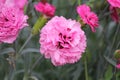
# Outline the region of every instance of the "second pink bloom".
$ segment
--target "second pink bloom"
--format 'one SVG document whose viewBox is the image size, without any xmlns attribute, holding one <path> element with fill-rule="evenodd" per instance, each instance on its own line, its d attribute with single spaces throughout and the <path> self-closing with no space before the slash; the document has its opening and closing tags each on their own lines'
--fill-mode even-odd
<svg viewBox="0 0 120 80">
<path fill-rule="evenodd" d="M 44 15 L 48 17 L 53 17 L 55 13 L 55 7 L 52 5 L 48 3 L 39 2 L 39 3 L 35 5 L 35 9 L 40 12 Z"/>
<path fill-rule="evenodd" d="M 84 4 L 77 7 L 77 12 L 82 20 L 83 20 L 84 23 L 89 25 L 92 31 L 95 32 L 96 31 L 95 28 L 98 27 L 99 23 L 98 25 L 98 18 L 96 14 L 90 10 L 89 6 L 88 6 Z"/>
</svg>

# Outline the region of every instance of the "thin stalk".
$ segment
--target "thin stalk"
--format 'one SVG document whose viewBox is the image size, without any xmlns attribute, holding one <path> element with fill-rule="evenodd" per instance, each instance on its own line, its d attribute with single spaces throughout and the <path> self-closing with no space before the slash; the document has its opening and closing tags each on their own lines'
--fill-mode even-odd
<svg viewBox="0 0 120 80">
<path fill-rule="evenodd" d="M 78 5 L 82 4 L 81 3 L 81 0 L 78 0 Z"/>
<path fill-rule="evenodd" d="M 113 49 L 117 38 L 117 36 L 119 32 L 119 27 L 120 29 L 119 25 L 120 24 L 118 24 L 115 34 L 113 40 L 110 51 L 110 53 L 115 49 Z M 108 55 L 110 56 L 112 54 Z"/>
<path fill-rule="evenodd" d="M 24 76 L 23 79 L 24 80 L 29 80 L 29 77 L 27 73 L 26 72 Z"/>
<path fill-rule="evenodd" d="M 33 35 L 31 33 L 30 35 L 23 45 L 18 52 L 18 54 L 21 54 L 21 52 L 30 40 L 31 39 Z"/>
<path fill-rule="evenodd" d="M 31 68 L 31 69 L 29 73 L 30 75 L 31 73 L 31 71 L 35 68 L 38 63 L 40 64 L 40 63 L 43 58 L 43 56 L 40 56 L 36 61 Z"/>
<path fill-rule="evenodd" d="M 12 75 L 13 77 L 14 72 L 14 68 L 11 64 L 10 66 L 10 70 L 8 76 L 8 80 L 11 80 Z"/>
<path fill-rule="evenodd" d="M 87 56 L 85 52 L 84 64 L 85 66 L 85 80 L 90 80 L 88 79 L 88 75 L 87 64 Z"/>
<path fill-rule="evenodd" d="M 117 71 L 116 68 L 116 66 L 113 73 L 113 75 L 112 80 L 116 80 L 117 79 L 116 72 Z"/>
<path fill-rule="evenodd" d="M 120 40 L 117 45 L 116 49 L 118 49 L 120 45 Z"/>
</svg>

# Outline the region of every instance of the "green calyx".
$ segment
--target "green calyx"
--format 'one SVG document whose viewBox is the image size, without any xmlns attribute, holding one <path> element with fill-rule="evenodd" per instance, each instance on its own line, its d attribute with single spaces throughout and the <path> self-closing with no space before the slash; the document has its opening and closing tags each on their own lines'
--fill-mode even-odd
<svg viewBox="0 0 120 80">
<path fill-rule="evenodd" d="M 120 61 L 120 50 L 116 50 L 114 54 L 114 58 L 118 60 L 119 59 Z"/>
<path fill-rule="evenodd" d="M 34 25 L 32 30 L 32 34 L 35 35 L 39 33 L 40 29 L 44 26 L 47 21 L 47 17 L 43 16 L 40 16 Z"/>
</svg>

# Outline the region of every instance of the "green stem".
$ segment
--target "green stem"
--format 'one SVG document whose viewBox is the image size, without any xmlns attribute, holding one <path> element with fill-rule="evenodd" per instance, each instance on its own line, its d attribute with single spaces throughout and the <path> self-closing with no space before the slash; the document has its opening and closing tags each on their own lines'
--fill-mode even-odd
<svg viewBox="0 0 120 80">
<path fill-rule="evenodd" d="M 35 35 L 39 33 L 39 31 L 44 25 L 47 21 L 47 17 L 43 15 L 44 16 L 40 16 L 33 27 L 32 32 L 33 35 Z"/>
<path fill-rule="evenodd" d="M 11 64 L 10 66 L 10 70 L 8 76 L 8 80 L 13 80 L 10 78 L 14 75 L 14 71 L 15 71 L 13 66 Z"/>
<path fill-rule="evenodd" d="M 23 79 L 24 80 L 29 80 L 29 77 L 27 73 L 26 72 L 24 76 Z"/>
<path fill-rule="evenodd" d="M 31 33 L 30 35 L 23 45 L 18 52 L 18 54 L 21 54 L 21 52 L 30 40 L 31 39 L 33 35 Z"/>
<path fill-rule="evenodd" d="M 81 3 L 81 0 L 78 0 L 78 5 L 82 4 Z"/>
<path fill-rule="evenodd" d="M 88 75 L 87 64 L 87 56 L 85 52 L 84 64 L 85 66 L 85 76 L 86 80 L 88 80 Z"/>
<path fill-rule="evenodd" d="M 34 69 L 37 64 L 41 62 L 39 61 L 44 57 L 42 56 L 38 58 L 34 64 L 33 63 L 32 69 Z"/>
<path fill-rule="evenodd" d="M 43 56 L 40 56 L 36 61 L 31 68 L 30 72 L 28 73 L 31 74 L 31 71 L 35 68 L 38 63 L 40 64 L 42 59 L 43 59 Z"/>
</svg>

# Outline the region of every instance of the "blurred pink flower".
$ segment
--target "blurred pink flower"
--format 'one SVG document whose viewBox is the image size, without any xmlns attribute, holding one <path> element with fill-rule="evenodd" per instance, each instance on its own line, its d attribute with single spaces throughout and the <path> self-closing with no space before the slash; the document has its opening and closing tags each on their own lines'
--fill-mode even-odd
<svg viewBox="0 0 120 80">
<path fill-rule="evenodd" d="M 112 6 L 110 6 L 110 10 L 112 19 L 117 22 L 119 22 L 119 16 L 117 12 L 117 8 Z"/>
<path fill-rule="evenodd" d="M 39 3 L 35 5 L 35 9 L 45 15 L 49 17 L 53 17 L 55 13 L 55 7 L 52 5 L 48 3 L 44 3 L 40 2 Z"/>
<path fill-rule="evenodd" d="M 5 3 L 5 0 L 0 0 L 0 3 Z"/>
<path fill-rule="evenodd" d="M 0 4 L 0 42 L 9 43 L 13 43 L 13 42 L 16 38 L 17 37 L 19 32 L 23 27 L 27 26 L 27 19 L 28 17 L 22 13 L 19 9 L 20 8 L 15 7 L 11 7 L 5 4 Z"/>
<path fill-rule="evenodd" d="M 88 7 L 90 6 L 88 6 L 84 4 L 77 7 L 77 12 L 85 24 L 88 24 L 93 32 L 95 32 L 95 29 L 94 28 L 98 27 L 99 23 L 98 25 L 98 19 L 97 15 L 93 12 L 91 12 L 90 8 Z"/>
<path fill-rule="evenodd" d="M 111 6 L 120 8 L 120 0 L 107 0 L 110 4 Z"/>
<path fill-rule="evenodd" d="M 120 69 L 120 64 L 118 64 L 117 63 L 116 68 Z"/>
<path fill-rule="evenodd" d="M 46 57 L 45 58 L 51 59 L 52 63 L 56 66 L 65 65 L 63 64 L 70 63 L 74 63 L 78 61 L 81 57 L 83 52 L 85 52 L 86 46 L 86 36 L 84 32 L 81 28 L 81 26 L 78 21 L 77 23 L 75 20 L 68 19 L 68 20 L 63 17 L 60 17 L 56 16 L 54 17 L 49 21 L 48 22 L 42 29 L 41 31 L 39 43 L 41 44 L 40 50 L 41 54 L 42 54 Z"/>
<path fill-rule="evenodd" d="M 12 7 L 12 6 L 17 7 L 22 11 L 24 10 L 24 6 L 29 2 L 26 0 L 0 0 L 0 2 L 9 6 Z"/>
<path fill-rule="evenodd" d="M 26 0 L 14 0 L 15 6 L 19 7 L 21 10 L 24 10 L 25 5 L 29 2 Z"/>
</svg>

